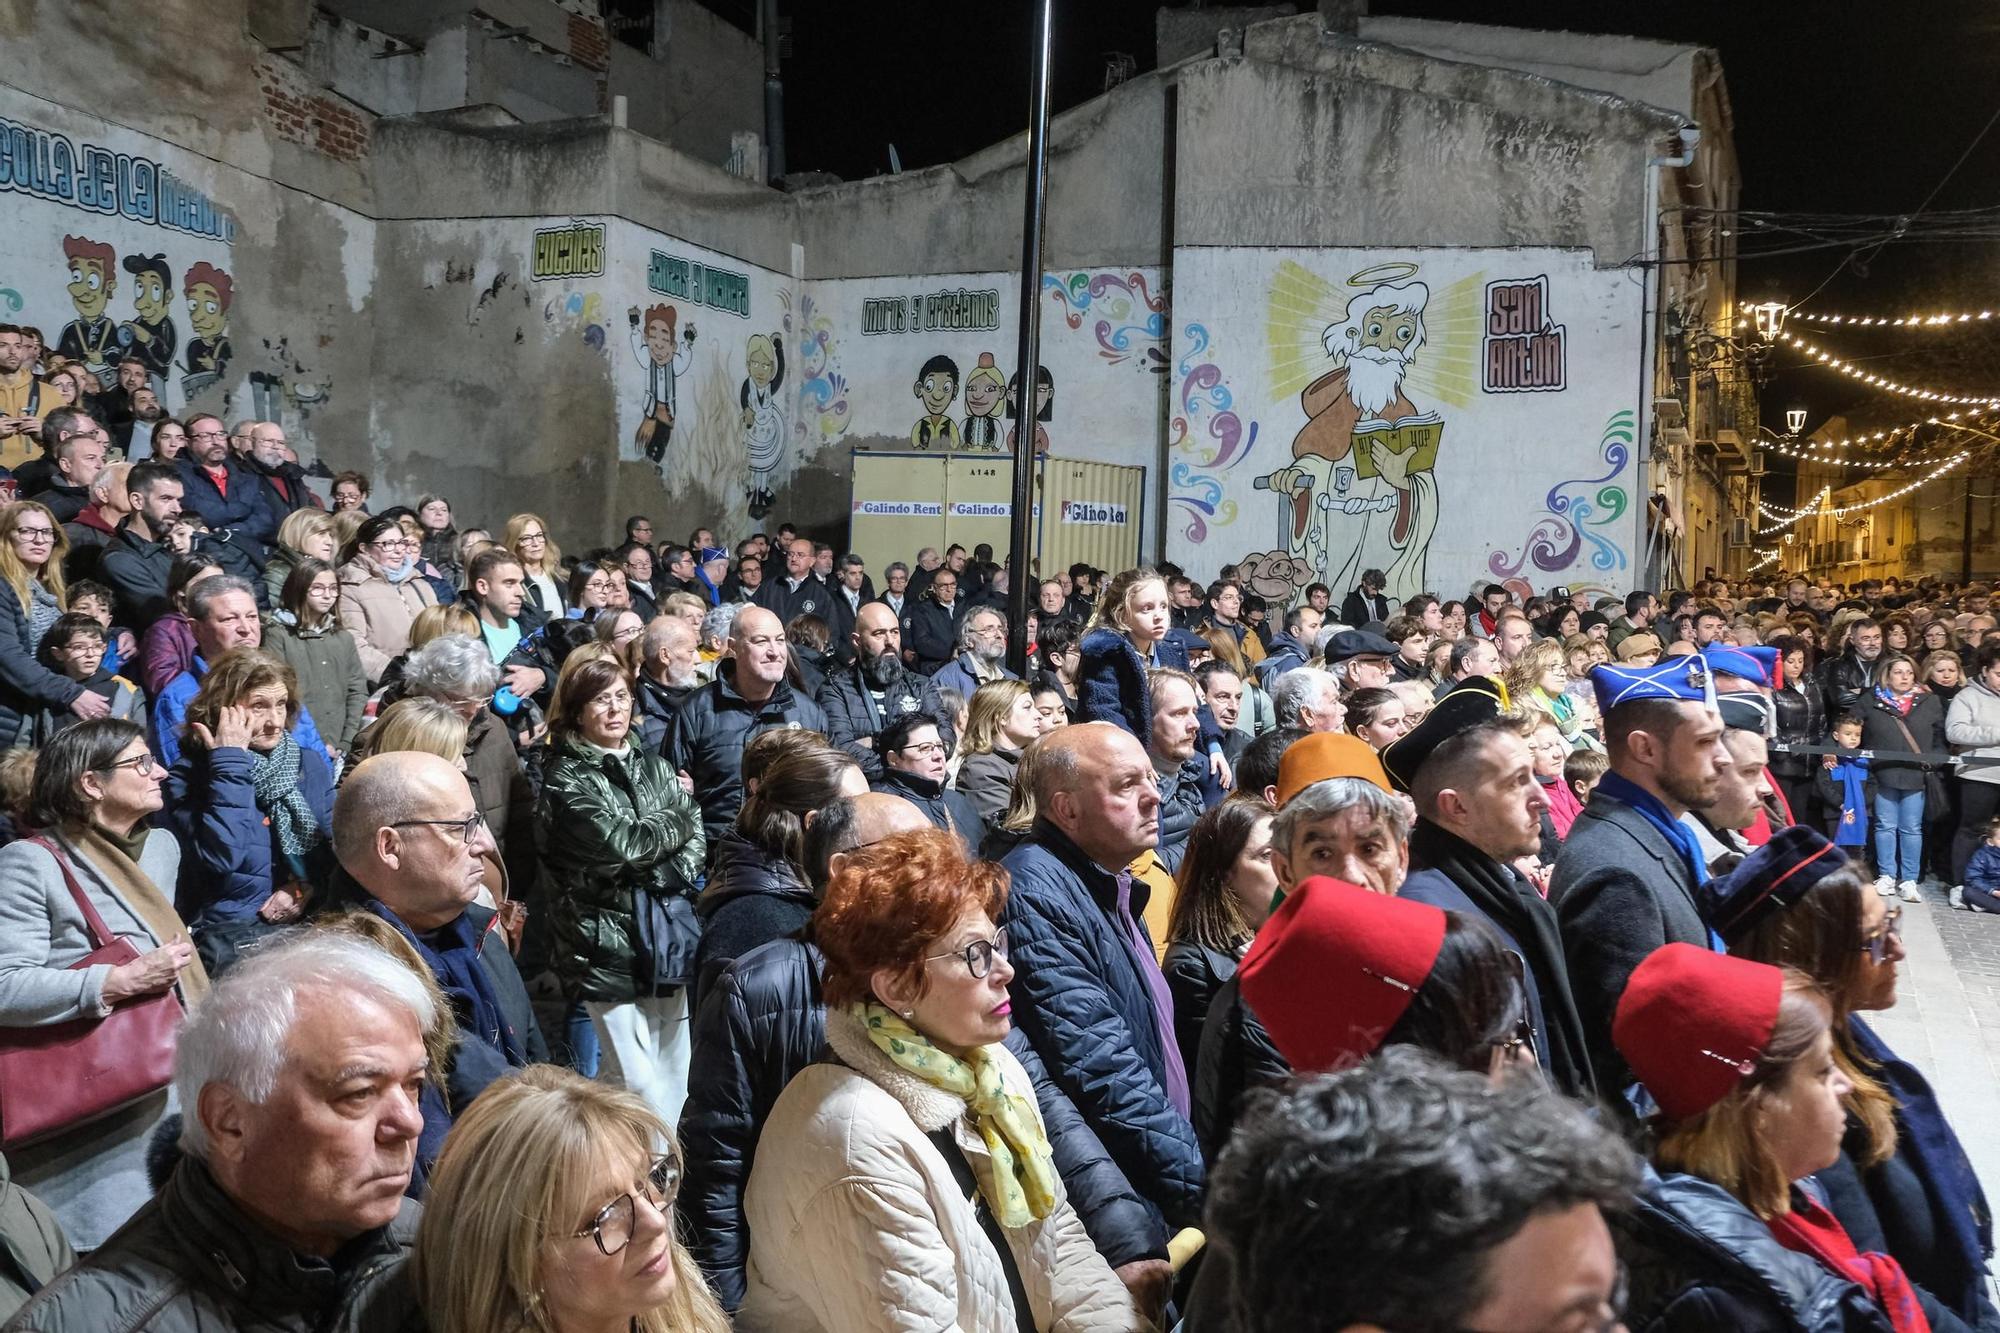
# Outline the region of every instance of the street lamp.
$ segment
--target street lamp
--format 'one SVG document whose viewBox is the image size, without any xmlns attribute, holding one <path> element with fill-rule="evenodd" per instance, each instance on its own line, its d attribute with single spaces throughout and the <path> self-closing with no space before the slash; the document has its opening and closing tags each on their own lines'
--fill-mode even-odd
<svg viewBox="0 0 2000 1333">
<path fill-rule="evenodd" d="M 1794 407 L 1786 410 L 1787 438 L 1795 438 L 1802 432 L 1807 416 L 1807 409 L 1800 407 Z"/>
<path fill-rule="evenodd" d="M 1767 343 L 1774 342 L 1782 330 L 1788 308 L 1782 301 L 1770 300 L 1751 307 L 1756 332 L 1759 339 Z"/>
</svg>

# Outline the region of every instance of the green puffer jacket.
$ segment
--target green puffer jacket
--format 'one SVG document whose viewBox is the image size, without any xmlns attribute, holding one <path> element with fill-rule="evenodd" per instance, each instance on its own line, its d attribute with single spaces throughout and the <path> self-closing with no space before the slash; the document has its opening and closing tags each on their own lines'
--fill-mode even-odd
<svg viewBox="0 0 2000 1333">
<path fill-rule="evenodd" d="M 691 980 L 698 929 L 693 918 L 693 889 L 702 871 L 706 847 L 700 811 L 663 758 L 633 746 L 618 756 L 573 738 L 557 745 L 545 771 L 535 816 L 552 941 L 550 965 L 569 1000 L 624 1002 L 639 998 L 633 966 L 637 944 L 633 893 L 646 892 L 680 898 L 675 913 L 694 933 L 687 938 L 683 981 Z"/>
</svg>

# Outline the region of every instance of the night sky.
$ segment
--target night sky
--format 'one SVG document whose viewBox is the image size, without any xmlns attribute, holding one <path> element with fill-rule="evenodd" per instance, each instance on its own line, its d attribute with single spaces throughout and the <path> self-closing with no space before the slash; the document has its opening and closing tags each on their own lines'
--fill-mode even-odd
<svg viewBox="0 0 2000 1333">
<path fill-rule="evenodd" d="M 1489 0 L 1374 0 L 1374 13 L 1647 36 L 1715 47 L 1720 52 L 1733 111 L 1746 211 L 1894 214 L 1915 211 L 2000 106 L 2000 8 L 1980 0 L 1938 0 L 1894 5 L 1792 0 L 1557 0 L 1498 7 Z M 888 170 L 892 142 L 905 170 L 950 161 L 1023 129 L 1027 116 L 1032 0 L 974 5 L 948 0 L 873 0 L 863 5 L 781 0 L 793 23 L 793 56 L 785 65 L 790 169 L 824 169 L 851 180 Z M 1824 283 L 1812 306 L 1846 312 L 2000 304 L 2000 243 L 1891 246 L 1840 267 L 1841 249 L 1743 261 L 1738 286 L 1745 302 L 1772 297 L 1798 302 Z M 1122 0 L 1057 0 L 1054 82 L 1058 110 L 1101 92 L 1108 52 L 1128 52 L 1142 71 L 1154 65 L 1154 4 Z M 1947 389 L 1990 393 L 2000 386 L 2000 330 L 1957 335 L 1839 332 L 1827 344 L 1886 375 Z M 1814 426 L 1828 413 L 1854 409 L 1888 423 L 1921 415 L 1895 400 L 1855 395 L 1849 382 L 1783 354 L 1764 400 L 1767 422 L 1781 427 L 1786 405 L 1807 406 Z M 1930 205 L 1931 212 L 2000 204 L 2000 126 L 1994 127 Z"/>
</svg>

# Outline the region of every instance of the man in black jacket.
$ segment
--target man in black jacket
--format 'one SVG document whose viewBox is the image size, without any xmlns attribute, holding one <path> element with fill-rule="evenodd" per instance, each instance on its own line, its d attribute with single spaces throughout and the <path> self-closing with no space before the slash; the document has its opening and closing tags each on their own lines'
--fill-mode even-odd
<svg viewBox="0 0 2000 1333">
<path fill-rule="evenodd" d="M 1409 839 L 1413 869 L 1398 896 L 1482 917 L 1525 964 L 1522 979 L 1537 1061 L 1563 1091 L 1589 1100 L 1595 1090 L 1582 1017 L 1571 991 L 1563 939 L 1555 911 L 1514 865 L 1517 858 L 1538 852 L 1545 799 L 1534 777 L 1532 753 L 1514 728 L 1498 721 L 1501 705 L 1498 688 L 1483 680 L 1449 692 L 1421 725 L 1383 750 L 1382 761 L 1393 782 L 1413 797 L 1420 816 Z"/>
<path fill-rule="evenodd" d="M 262 480 L 262 502 L 271 542 L 275 543 L 277 530 L 290 514 L 300 509 L 316 507 L 316 501 L 306 484 L 306 472 L 291 453 L 282 425 L 274 422 L 259 422 L 252 426 L 249 451 L 241 461 L 246 468 Z"/>
<path fill-rule="evenodd" d="M 1340 620 L 1349 626 L 1358 627 L 1374 622 L 1386 623 L 1389 617 L 1391 600 L 1384 595 L 1386 576 L 1381 569 L 1368 569 L 1363 572 L 1360 585 L 1348 593 L 1342 604 Z"/>
<path fill-rule="evenodd" d="M 907 605 L 901 625 L 904 663 L 929 676 L 952 660 L 959 650 L 959 620 L 965 613 L 965 604 L 959 596 L 959 575 L 948 568 L 940 568 L 932 578 L 925 592 Z"/>
<path fill-rule="evenodd" d="M 1834 718 L 1859 712 L 1861 702 L 1875 686 L 1874 672 L 1883 650 L 1883 631 L 1880 623 L 1871 618 L 1862 618 L 1850 622 L 1846 648 L 1843 652 L 1822 662 L 1817 669 L 1816 676 L 1825 706 L 1825 717 Z"/>
<path fill-rule="evenodd" d="M 664 755 L 675 768 L 690 775 L 711 846 L 732 828 L 743 801 L 741 766 L 743 748 L 754 735 L 776 728 L 801 728 L 826 733 L 826 717 L 816 702 L 796 694 L 785 680 L 789 649 L 782 626 L 773 612 L 753 605 L 738 614 L 731 629 L 729 657 L 719 664 L 716 679 L 689 697 L 669 728 Z"/>
<path fill-rule="evenodd" d="M 723 968 L 707 989 L 694 1021 L 689 1093 L 678 1126 L 687 1163 L 680 1214 L 689 1231 L 688 1245 L 726 1309 L 736 1310 L 745 1294 L 744 1268 L 752 1244 L 742 1203 L 761 1128 L 789 1078 L 817 1057 L 824 1043 L 824 1009 L 820 992 L 821 955 L 803 937 L 788 935 L 748 951 Z M 1059 1089 L 1018 1027 L 1005 1040 L 1034 1083 L 1055 1165 L 1091 1240 L 1129 1288 L 1156 1308 L 1170 1276 L 1165 1259 L 1165 1229 L 1152 1209 L 1136 1193 Z M 926 826 L 907 803 L 877 796 L 837 801 L 819 813 L 808 832 L 805 861 L 817 893 L 845 854 L 896 833 Z"/>
<path fill-rule="evenodd" d="M 793 540 L 785 549 L 785 573 L 780 577 L 766 577 L 751 599 L 752 604 L 770 611 L 777 616 L 782 626 L 788 626 L 799 615 L 814 615 L 830 622 L 832 591 L 813 571 L 814 554 L 812 541 L 802 538 Z"/>
<path fill-rule="evenodd" d="M 1611 765 L 1566 839 L 1552 871 L 1549 899 L 1558 913 L 1572 992 L 1584 1024 L 1591 1065 L 1599 1089 L 1614 1098 L 1632 1079 L 1611 1037 L 1611 1021 L 1632 971 L 1645 957 L 1671 941 L 1709 947 L 1713 937 L 1698 908 L 1697 890 L 1707 877 L 1696 837 L 1681 816 L 1714 805 L 1733 760 L 1723 742 L 1724 724 L 1704 699 L 1700 659 L 1676 656 L 1647 668 L 1599 667 L 1593 673 Z"/>
<path fill-rule="evenodd" d="M 406 1196 L 421 1130 L 420 1092 L 428 1077 L 424 1032 L 435 1016 L 430 998 L 404 965 L 371 942 L 314 930 L 248 952 L 192 1008 L 179 1032 L 174 1077 L 191 1095 L 182 1109 L 181 1156 L 156 1194 L 109 1240 L 34 1296 L 7 1327 L 24 1333 L 143 1328 L 148 1333 L 310 1333 L 324 1329 L 405 1328 L 416 1314 L 407 1284 L 394 1279 L 414 1242 L 420 1206 Z M 241 1070 L 272 1070 L 268 1086 L 246 1088 Z"/>
<path fill-rule="evenodd" d="M 828 740 L 854 757 L 871 783 L 881 776 L 883 763 L 875 742 L 883 728 L 907 714 L 920 713 L 937 720 L 941 737 L 949 749 L 956 739 L 931 680 L 908 670 L 901 661 L 901 635 L 896 616 L 884 602 L 867 602 L 858 609 L 850 639 L 854 665 L 829 673 L 817 697 L 828 721 Z"/>
<path fill-rule="evenodd" d="M 352 905 L 383 919 L 408 941 L 446 994 L 455 997 L 461 1035 L 443 1079 L 451 1111 L 464 1108 L 493 1081 L 526 1064 L 547 1061 L 549 1054 L 503 932 L 493 929 L 494 913 L 476 904 L 484 867 L 473 846 L 481 826 L 470 788 L 458 767 L 434 755 L 398 750 L 368 758 L 345 775 L 335 801 L 333 819 L 334 850 L 354 892 L 334 894 L 335 905 Z"/>
<path fill-rule="evenodd" d="M 133 465 L 126 477 L 127 501 L 131 510 L 108 542 L 99 563 L 100 577 L 115 591 L 117 621 L 139 633 L 173 608 L 168 598 L 168 580 L 174 553 L 165 543 L 169 531 L 181 512 L 183 485 L 172 465 L 148 461 Z"/>
</svg>

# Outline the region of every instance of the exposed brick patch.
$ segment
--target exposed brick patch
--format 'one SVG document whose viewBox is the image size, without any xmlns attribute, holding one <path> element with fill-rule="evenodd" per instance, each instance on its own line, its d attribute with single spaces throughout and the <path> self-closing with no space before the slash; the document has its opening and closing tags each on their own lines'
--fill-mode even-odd
<svg viewBox="0 0 2000 1333">
<path fill-rule="evenodd" d="M 342 162 L 355 162 L 367 156 L 374 118 L 363 109 L 316 86 L 295 63 L 267 53 L 257 60 L 256 73 L 263 98 L 265 121 L 279 138 Z"/>
<path fill-rule="evenodd" d="M 578 63 L 591 69 L 604 70 L 608 63 L 608 33 L 601 19 L 572 14 L 567 17 L 569 55 Z"/>
</svg>

